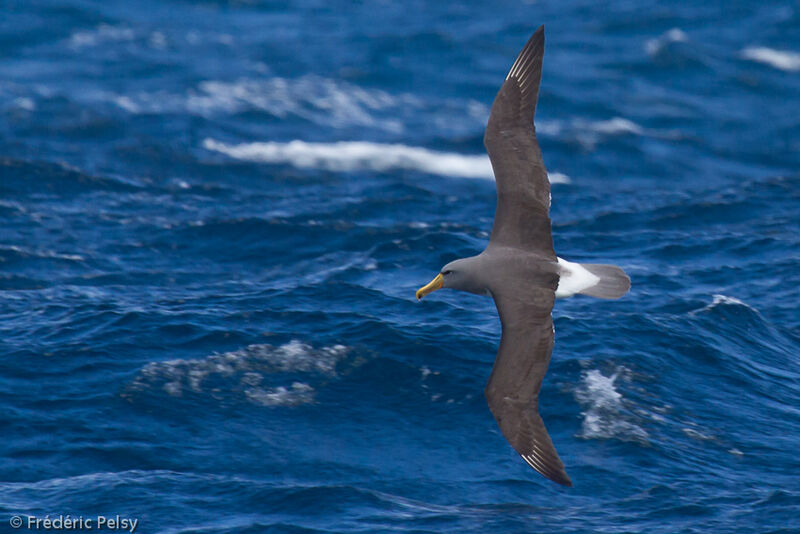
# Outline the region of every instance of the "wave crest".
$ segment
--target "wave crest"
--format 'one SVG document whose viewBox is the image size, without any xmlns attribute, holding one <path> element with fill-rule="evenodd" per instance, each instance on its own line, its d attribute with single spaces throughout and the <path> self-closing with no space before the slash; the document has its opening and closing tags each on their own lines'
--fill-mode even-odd
<svg viewBox="0 0 800 534">
<path fill-rule="evenodd" d="M 645 430 L 633 422 L 624 405 L 624 398 L 615 385 L 618 379 L 623 379 L 630 373 L 627 368 L 621 366 L 610 376 L 606 376 L 598 370 L 590 370 L 583 373 L 581 384 L 575 392 L 576 399 L 584 409 L 582 413 L 583 419 L 581 437 L 588 439 L 619 439 L 623 441 L 631 441 L 647 444 L 649 436 Z"/>
<path fill-rule="evenodd" d="M 218 152 L 240 160 L 266 163 L 289 164 L 299 168 L 313 168 L 339 172 L 364 170 L 380 172 L 395 170 L 413 170 L 437 175 L 470 178 L 494 179 L 492 168 L 488 157 L 481 155 L 469 155 L 435 151 L 420 147 L 414 147 L 401 144 L 385 144 L 362 141 L 346 141 L 330 143 L 312 143 L 296 140 L 287 143 L 271 142 L 256 142 L 231 145 L 208 138 L 202 143 L 205 149 Z M 561 173 L 549 173 L 550 183 L 569 183 L 569 177 Z"/>
<path fill-rule="evenodd" d="M 742 58 L 767 65 L 776 69 L 788 72 L 795 72 L 800 71 L 800 54 L 795 52 L 778 50 L 765 47 L 746 47 L 741 53 Z"/>
<path fill-rule="evenodd" d="M 656 56 L 672 43 L 681 42 L 687 42 L 689 39 L 687 34 L 679 28 L 672 28 L 656 38 L 651 39 L 646 42 L 645 47 L 646 52 L 651 56 Z"/>
<path fill-rule="evenodd" d="M 227 397 L 262 406 L 294 406 L 314 402 L 316 389 L 307 382 L 337 376 L 337 365 L 349 354 L 349 349 L 341 344 L 316 349 L 297 340 L 292 341 L 277 347 L 267 344 L 250 345 L 238 350 L 221 354 L 214 354 L 201 359 L 179 359 L 161 362 L 152 362 L 144 367 L 122 395 L 129 399 L 146 392 L 162 391 L 173 397 L 183 397 L 189 395 L 206 395 L 216 398 Z"/>
</svg>

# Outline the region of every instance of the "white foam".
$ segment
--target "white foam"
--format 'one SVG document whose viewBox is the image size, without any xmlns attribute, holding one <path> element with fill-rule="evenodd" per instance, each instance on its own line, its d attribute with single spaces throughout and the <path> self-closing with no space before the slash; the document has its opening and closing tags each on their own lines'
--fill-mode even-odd
<svg viewBox="0 0 800 534">
<path fill-rule="evenodd" d="M 148 38 L 148 43 L 152 48 L 159 49 L 165 49 L 168 45 L 168 41 L 166 37 L 163 33 L 159 31 L 154 31 Z"/>
<path fill-rule="evenodd" d="M 295 79 L 280 78 L 224 80 L 205 80 L 183 94 L 164 91 L 128 93 L 122 95 L 104 91 L 89 91 L 84 98 L 114 103 L 129 112 L 139 114 L 186 113 L 203 116 L 239 113 L 255 110 L 263 111 L 279 118 L 297 116 L 314 123 L 336 128 L 359 126 L 398 133 L 406 127 L 400 119 L 409 108 L 420 109 L 424 112 L 430 108 L 434 119 L 438 111 L 434 103 L 426 103 L 409 94 L 393 95 L 380 90 L 363 88 L 341 81 L 310 75 Z M 446 114 L 470 117 L 469 104 L 462 101 L 449 102 Z M 88 44 L 90 40 L 87 36 L 77 40 Z M 478 119 L 471 118 L 470 127 Z"/>
<path fill-rule="evenodd" d="M 127 96 L 121 95 L 115 95 L 110 98 L 114 103 L 123 109 L 131 113 L 139 113 L 142 111 L 141 108 L 134 100 Z"/>
<path fill-rule="evenodd" d="M 567 184 L 571 183 L 571 178 L 567 175 L 563 173 L 557 172 L 548 172 L 548 178 L 551 184 Z"/>
<path fill-rule="evenodd" d="M 295 382 L 288 388 L 282 386 L 264 389 L 258 387 L 247 389 L 245 393 L 248 399 L 253 403 L 265 406 L 295 406 L 312 402 L 314 397 L 314 390 L 310 385 L 300 382 Z"/>
<path fill-rule="evenodd" d="M 271 387 L 263 385 L 266 376 L 284 373 L 304 373 L 331 377 L 336 375 L 336 366 L 348 353 L 347 346 L 335 345 L 316 349 L 296 339 L 278 347 L 264 344 L 251 345 L 239 350 L 221 354 L 214 354 L 201 359 L 181 359 L 150 363 L 142 369 L 128 388 L 126 396 L 146 390 L 159 389 L 174 397 L 180 397 L 187 393 L 217 395 L 241 395 L 245 401 L 264 406 L 289 406 L 313 402 L 315 390 L 306 382 L 293 381 L 288 387 L 279 385 Z"/>
<path fill-rule="evenodd" d="M 630 134 L 639 135 L 643 133 L 642 127 L 630 120 L 620 117 L 615 117 L 611 119 L 589 123 L 589 127 L 594 131 L 601 134 L 610 135 Z"/>
<path fill-rule="evenodd" d="M 342 80 L 311 75 L 295 78 L 269 77 L 270 69 L 266 64 L 255 62 L 251 65 L 253 71 L 263 75 L 236 79 L 208 79 L 187 90 L 178 92 L 165 90 L 126 92 L 122 94 L 100 90 L 86 91 L 79 98 L 96 102 L 113 103 L 132 113 L 153 114 L 177 114 L 184 113 L 208 117 L 220 115 L 260 111 L 278 118 L 299 117 L 309 122 L 331 128 L 353 128 L 363 127 L 394 134 L 412 131 L 424 126 L 434 126 L 443 137 L 461 137 L 474 135 L 485 127 L 489 112 L 487 104 L 471 99 L 440 97 L 428 97 L 424 99 L 410 93 L 391 93 L 373 88 L 362 87 Z M 165 35 L 156 32 L 150 36 L 128 35 L 131 39 L 136 38 L 148 46 L 169 46 L 172 41 Z M 89 36 L 76 38 L 84 47 L 91 43 L 97 44 L 102 40 L 94 32 Z M 206 38 L 190 32 L 186 38 L 192 43 L 200 42 Z M 539 123 L 540 131 L 546 131 L 547 124 Z"/>
<path fill-rule="evenodd" d="M 741 57 L 745 59 L 768 65 L 774 68 L 788 72 L 795 72 L 800 71 L 800 53 L 777 50 L 765 47 L 747 47 L 741 51 Z"/>
<path fill-rule="evenodd" d="M 396 133 L 403 130 L 403 124 L 394 117 L 395 113 L 386 113 L 393 118 L 377 118 L 373 112 L 400 109 L 407 106 L 420 107 L 420 102 L 410 94 L 395 96 L 380 90 L 366 89 L 340 81 L 314 76 L 305 76 L 297 79 L 273 78 L 263 80 L 242 79 L 231 82 L 210 80 L 202 82 L 196 90 L 189 93 L 185 103 L 187 110 L 192 113 L 206 115 L 221 111 L 232 113 L 253 109 L 262 110 L 280 118 L 295 115 L 316 123 L 334 127 L 367 126 Z"/>
<path fill-rule="evenodd" d="M 221 152 L 236 159 L 270 163 L 288 163 L 301 168 L 318 168 L 335 171 L 371 170 L 380 172 L 398 169 L 416 170 L 439 175 L 475 178 L 493 178 L 491 165 L 487 157 L 433 151 L 428 149 L 398 144 L 383 144 L 359 141 L 328 143 L 312 143 L 296 140 L 287 143 L 261 142 L 230 145 L 206 138 L 203 145 L 206 149 Z"/>
<path fill-rule="evenodd" d="M 605 138 L 629 135 L 641 135 L 664 136 L 661 133 L 645 129 L 637 123 L 623 117 L 613 117 L 605 120 L 591 121 L 580 118 L 573 119 L 565 125 L 556 123 L 550 125 L 554 135 L 575 139 L 587 149 L 592 150 L 601 140 Z"/>
<path fill-rule="evenodd" d="M 362 141 L 346 141 L 330 143 L 312 143 L 296 140 L 287 143 L 271 142 L 261 142 L 237 144 L 227 144 L 208 138 L 203 143 L 204 148 L 225 154 L 235 159 L 267 163 L 289 164 L 299 168 L 314 168 L 340 172 L 364 170 L 383 172 L 394 170 L 414 170 L 436 175 L 475 178 L 494 179 L 490 160 L 485 156 L 433 151 L 425 148 L 396 144 L 385 144 Z M 551 183 L 569 183 L 569 177 L 560 173 L 550 173 Z"/>
<path fill-rule="evenodd" d="M 687 427 L 682 427 L 682 432 L 689 437 L 700 441 L 704 441 L 716 439 L 712 436 L 695 429 Z"/>
<path fill-rule="evenodd" d="M 690 312 L 690 315 L 695 315 L 698 313 L 709 311 L 719 306 L 723 306 L 727 305 L 734 306 L 743 306 L 757 313 L 759 313 L 754 308 L 737 298 L 728 296 L 721 294 L 714 294 L 712 302 L 704 307 Z"/>
<path fill-rule="evenodd" d="M 730 297 L 725 295 L 719 294 L 713 294 L 713 300 L 711 306 L 716 306 L 720 304 L 731 304 L 747 306 L 744 302 L 734 297 Z"/>
<path fill-rule="evenodd" d="M 648 40 L 645 44 L 645 51 L 651 56 L 655 56 L 665 48 L 669 43 L 680 42 L 688 42 L 688 36 L 684 31 L 679 28 L 672 28 L 657 38 Z"/>
<path fill-rule="evenodd" d="M 28 97 L 18 97 L 14 99 L 14 105 L 18 108 L 27 111 L 34 111 L 36 108 L 36 104 L 34 100 Z"/>
<path fill-rule="evenodd" d="M 86 258 L 77 254 L 66 254 L 44 249 L 36 250 L 31 250 L 15 245 L 11 245 L 4 247 L 0 246 L 0 251 L 5 250 L 10 250 L 19 253 L 20 255 L 42 259 L 55 259 L 80 262 L 86 261 Z"/>
<path fill-rule="evenodd" d="M 581 385 L 575 392 L 576 400 L 584 407 L 581 437 L 589 439 L 594 438 L 613 438 L 629 441 L 647 442 L 648 436 L 647 432 L 632 421 L 624 414 L 625 410 L 622 394 L 617 390 L 615 384 L 617 379 L 629 372 L 626 368 L 620 366 L 612 376 L 606 376 L 597 370 L 591 370 L 583 374 Z"/>
<path fill-rule="evenodd" d="M 133 40 L 134 36 L 133 30 L 125 27 L 113 26 L 106 24 L 101 24 L 94 29 L 78 31 L 71 35 L 68 42 L 69 46 L 73 48 L 83 48 L 97 45 L 105 42 L 124 41 L 128 41 Z"/>
</svg>

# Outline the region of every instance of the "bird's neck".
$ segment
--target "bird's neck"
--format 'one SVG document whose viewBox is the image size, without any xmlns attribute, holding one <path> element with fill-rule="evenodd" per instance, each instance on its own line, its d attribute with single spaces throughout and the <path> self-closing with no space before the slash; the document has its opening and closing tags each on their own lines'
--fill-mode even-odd
<svg viewBox="0 0 800 534">
<path fill-rule="evenodd" d="M 488 280 L 484 280 L 484 275 L 485 269 L 481 268 L 485 262 L 485 258 L 483 254 L 478 255 L 458 260 L 458 266 L 461 274 L 458 285 L 454 289 L 476 294 L 489 296 Z"/>
</svg>

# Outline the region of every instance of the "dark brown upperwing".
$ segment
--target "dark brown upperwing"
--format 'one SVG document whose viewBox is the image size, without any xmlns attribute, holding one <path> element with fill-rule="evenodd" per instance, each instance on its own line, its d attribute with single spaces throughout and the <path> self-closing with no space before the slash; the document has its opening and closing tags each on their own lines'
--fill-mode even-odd
<svg viewBox="0 0 800 534">
<path fill-rule="evenodd" d="M 555 298 L 553 288 L 530 288 L 523 291 L 492 292 L 501 319 L 502 333 L 499 350 L 485 393 L 490 408 L 503 434 L 512 446 L 531 467 L 550 480 L 566 486 L 572 485 L 538 412 L 538 395 L 551 358 L 554 336 L 551 312 Z"/>
<path fill-rule="evenodd" d="M 544 51 L 544 26 L 541 26 L 529 40 L 518 56 L 494 101 L 485 133 L 484 142 L 491 161 L 497 184 L 497 207 L 490 245 L 509 246 L 544 252 L 555 258 L 552 241 L 551 226 L 549 215 L 550 199 L 550 184 L 536 137 L 533 123 L 542 71 L 542 62 Z"/>
</svg>

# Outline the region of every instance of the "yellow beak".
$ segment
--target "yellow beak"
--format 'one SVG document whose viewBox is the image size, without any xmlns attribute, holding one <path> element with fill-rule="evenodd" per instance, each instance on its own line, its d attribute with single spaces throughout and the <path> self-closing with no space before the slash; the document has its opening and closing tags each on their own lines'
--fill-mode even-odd
<svg viewBox="0 0 800 534">
<path fill-rule="evenodd" d="M 431 282 L 419 289 L 416 293 L 416 298 L 419 300 L 430 293 L 443 287 L 443 278 L 442 274 L 438 274 Z"/>
</svg>

